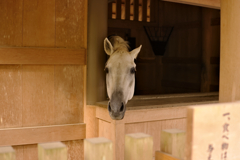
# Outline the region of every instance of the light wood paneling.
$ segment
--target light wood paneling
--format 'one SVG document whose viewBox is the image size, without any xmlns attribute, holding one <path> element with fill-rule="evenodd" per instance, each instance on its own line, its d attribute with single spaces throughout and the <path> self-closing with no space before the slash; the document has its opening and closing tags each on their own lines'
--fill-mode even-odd
<svg viewBox="0 0 240 160">
<path fill-rule="evenodd" d="M 24 160 L 23 157 L 24 154 L 23 151 L 24 146 L 12 146 L 14 149 L 16 153 L 16 160 Z"/>
<path fill-rule="evenodd" d="M 0 128 L 17 127 L 23 126 L 22 125 L 22 70 L 21 65 L 7 65 L 9 66 L 4 65 L 0 65 L 0 116 Z"/>
<path fill-rule="evenodd" d="M 160 143 L 161 131 L 162 121 L 150 121 L 148 122 L 147 123 L 147 128 L 146 133 L 152 136 L 153 138 L 153 155 L 154 155 L 156 150 L 160 150 Z"/>
<path fill-rule="evenodd" d="M 55 118 L 54 123 L 57 124 L 67 124 L 83 122 L 83 104 L 84 98 L 83 100 L 84 92 L 84 85 L 83 87 L 84 75 L 83 66 L 68 65 L 57 65 L 56 67 L 55 65 L 54 80 L 54 96 L 55 114 L 54 112 Z"/>
<path fill-rule="evenodd" d="M 87 39 L 86 30 L 87 32 L 87 15 L 86 17 L 87 11 L 87 0 L 70 1 L 68 0 L 56 0 L 56 46 L 59 47 L 72 47 L 77 48 L 82 47 L 86 47 Z"/>
<path fill-rule="evenodd" d="M 23 146 L 24 147 L 24 151 L 23 160 L 38 160 L 38 155 L 37 144 L 32 144 Z"/>
<path fill-rule="evenodd" d="M 85 65 L 86 63 L 86 50 L 84 49 L 75 49 L 55 48 L 0 48 L 0 64 L 72 64 Z"/>
<path fill-rule="evenodd" d="M 73 140 L 84 139 L 86 136 L 85 129 L 86 131 L 86 125 L 82 123 L 77 123 L 79 124 L 61 125 L 44 126 L 36 127 L 28 127 L 18 128 L 4 129 L 0 129 L 0 146 L 17 145 L 25 145 L 30 144 L 41 143 L 59 141 L 64 141 Z"/>
<path fill-rule="evenodd" d="M 216 9 L 220 9 L 220 0 L 164 0 L 162 1 L 167 1 L 171 2 L 180 3 L 186 4 L 199 6 L 204 7 Z"/>
<path fill-rule="evenodd" d="M 22 46 L 22 20 L 23 0 L 17 0 L 19 1 L 13 0 L 9 0 L 5 1 L 0 1 L 1 10 L 0 11 L 0 19 L 1 23 L 0 28 L 0 46 Z"/>
<path fill-rule="evenodd" d="M 33 126 L 50 125 L 54 123 L 54 116 L 55 112 L 54 107 L 54 66 L 50 65 L 49 66 L 43 65 L 45 66 L 37 65 L 24 65 L 22 66 L 23 76 L 23 87 L 22 85 L 23 93 L 23 126 Z"/>
<path fill-rule="evenodd" d="M 24 4 L 23 17 L 23 46 L 33 46 L 38 47 L 36 46 L 47 47 L 54 47 L 55 45 L 55 0 L 40 0 L 42 1 L 34 0 L 24 0 Z"/>
<path fill-rule="evenodd" d="M 240 92 L 239 88 L 240 84 L 239 78 L 240 80 L 240 74 L 239 70 L 240 66 L 239 59 L 240 61 L 240 47 L 239 43 L 235 43 L 239 41 L 240 41 L 240 35 L 239 37 L 240 29 L 240 25 L 239 16 L 240 11 L 239 7 L 240 5 L 240 1 L 236 0 L 229 0 L 227 1 L 221 0 L 221 45 L 220 66 L 221 70 L 220 71 L 220 102 L 228 102 L 240 100 Z"/>
<path fill-rule="evenodd" d="M 101 128 L 101 130 L 99 130 L 98 138 L 99 137 L 104 137 L 109 139 L 113 141 L 114 141 L 114 139 L 115 135 L 113 133 L 112 128 L 113 130 L 111 123 L 110 123 L 106 121 L 100 120 L 99 118 L 99 124 L 98 122 L 99 128 Z"/>
<path fill-rule="evenodd" d="M 187 136 L 186 145 L 186 160 L 205 159 L 227 159 L 236 160 L 240 159 L 240 152 L 239 154 L 240 143 L 238 143 L 240 140 L 239 134 L 240 132 L 239 122 L 240 102 L 231 102 L 229 103 L 221 103 L 217 104 L 201 105 L 193 107 L 189 107 L 187 113 L 188 116 L 187 121 L 187 133 L 186 138 Z"/>
</svg>

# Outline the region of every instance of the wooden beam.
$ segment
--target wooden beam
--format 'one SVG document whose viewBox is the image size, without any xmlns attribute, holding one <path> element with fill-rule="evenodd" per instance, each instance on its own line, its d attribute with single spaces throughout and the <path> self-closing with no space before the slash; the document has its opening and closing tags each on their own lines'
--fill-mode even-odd
<svg viewBox="0 0 240 160">
<path fill-rule="evenodd" d="M 155 154 L 155 160 L 182 160 L 180 159 L 179 159 L 171 155 L 160 151 L 156 151 Z"/>
<path fill-rule="evenodd" d="M 0 50 L 0 64 L 69 64 L 86 65 L 86 49 L 64 48 L 24 48 L 15 48 L 1 47 Z"/>
<path fill-rule="evenodd" d="M 21 145 L 32 144 L 49 142 L 60 141 L 78 140 L 86 138 L 86 125 L 83 123 L 76 123 L 78 124 L 61 125 L 45 126 L 27 127 L 19 128 L 15 128 L 1 129 L 0 132 L 0 146 Z"/>
<path fill-rule="evenodd" d="M 187 113 L 187 126 L 186 143 L 187 141 L 186 148 L 186 160 L 193 160 L 197 159 L 201 160 L 214 159 L 223 159 L 236 160 L 240 159 L 240 154 L 239 150 L 240 146 L 240 139 L 239 135 L 240 133 L 239 120 L 240 106 L 240 102 L 234 102 L 232 103 L 224 103 L 203 105 L 195 107 L 189 107 Z"/>
<path fill-rule="evenodd" d="M 191 5 L 204 7 L 216 9 L 220 9 L 220 0 L 162 0 L 165 1 L 179 3 L 181 3 Z"/>
</svg>

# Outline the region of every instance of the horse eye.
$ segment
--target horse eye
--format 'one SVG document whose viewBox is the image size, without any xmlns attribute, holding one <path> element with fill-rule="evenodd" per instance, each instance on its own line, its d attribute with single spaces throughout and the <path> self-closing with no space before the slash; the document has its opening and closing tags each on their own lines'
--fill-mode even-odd
<svg viewBox="0 0 240 160">
<path fill-rule="evenodd" d="M 130 73 L 133 74 L 137 71 L 136 70 L 134 67 L 130 69 Z"/>
<path fill-rule="evenodd" d="M 108 73 L 109 73 L 109 69 L 107 68 L 105 68 L 105 72 Z"/>
</svg>

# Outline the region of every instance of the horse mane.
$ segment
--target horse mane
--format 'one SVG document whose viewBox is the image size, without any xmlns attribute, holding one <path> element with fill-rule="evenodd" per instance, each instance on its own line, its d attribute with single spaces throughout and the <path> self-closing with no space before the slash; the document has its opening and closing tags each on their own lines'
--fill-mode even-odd
<svg viewBox="0 0 240 160">
<path fill-rule="evenodd" d="M 109 41 L 110 41 L 113 47 L 113 49 L 114 51 L 119 50 L 129 51 L 129 47 L 130 49 L 128 42 L 124 40 L 124 39 L 119 36 L 111 36 L 110 38 L 109 36 Z"/>
</svg>

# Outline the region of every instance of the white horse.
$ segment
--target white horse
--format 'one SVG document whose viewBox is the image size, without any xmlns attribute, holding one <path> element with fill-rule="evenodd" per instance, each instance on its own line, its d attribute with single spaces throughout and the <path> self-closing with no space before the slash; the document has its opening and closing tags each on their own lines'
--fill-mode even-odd
<svg viewBox="0 0 240 160">
<path fill-rule="evenodd" d="M 137 48 L 129 52 L 129 47 L 128 42 L 123 40 L 121 37 L 117 36 L 112 36 L 108 38 L 105 38 L 104 43 L 104 47 L 105 51 L 110 57 L 107 62 L 105 67 L 106 75 L 106 79 L 107 91 L 109 99 L 108 108 L 109 114 L 112 119 L 119 120 L 123 119 L 126 109 L 126 105 L 128 101 L 128 100 L 133 99 L 132 98 L 134 94 L 135 82 L 135 77 L 136 65 L 134 62 L 134 58 L 135 60 L 137 56 L 140 51 L 142 46 L 141 45 Z"/>
</svg>

